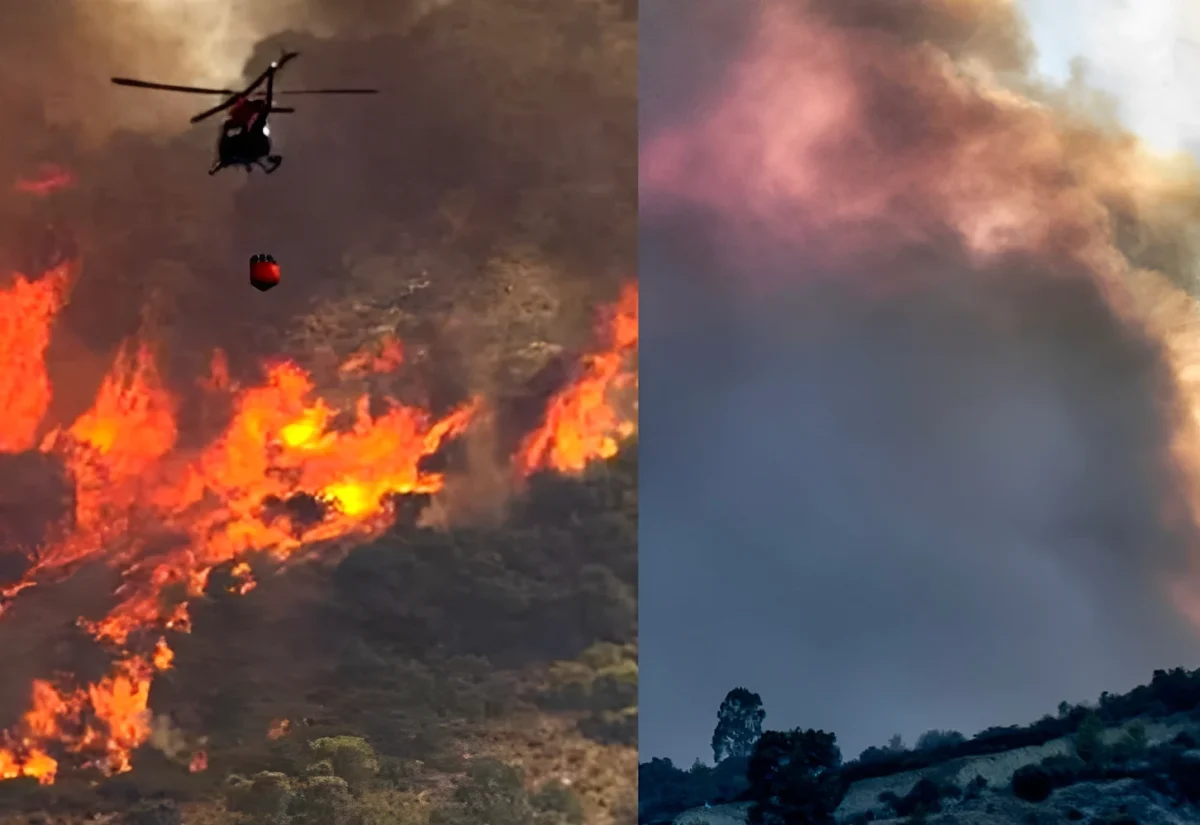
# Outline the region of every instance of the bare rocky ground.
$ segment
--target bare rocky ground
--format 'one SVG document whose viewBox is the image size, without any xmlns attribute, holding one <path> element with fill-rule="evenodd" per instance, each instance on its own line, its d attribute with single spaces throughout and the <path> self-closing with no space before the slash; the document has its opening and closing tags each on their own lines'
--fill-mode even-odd
<svg viewBox="0 0 1200 825">
<path fill-rule="evenodd" d="M 1154 794 L 1137 781 L 1124 780 L 1110 783 L 1082 783 L 1057 791 L 1046 802 L 1035 804 L 1022 801 L 1005 792 L 989 793 L 926 819 L 927 825 L 1067 825 L 1080 822 L 1092 825 L 1191 825 L 1200 821 L 1200 810 L 1172 808 L 1168 801 Z M 881 825 L 897 825 L 911 820 L 906 818 L 874 820 Z"/>
</svg>

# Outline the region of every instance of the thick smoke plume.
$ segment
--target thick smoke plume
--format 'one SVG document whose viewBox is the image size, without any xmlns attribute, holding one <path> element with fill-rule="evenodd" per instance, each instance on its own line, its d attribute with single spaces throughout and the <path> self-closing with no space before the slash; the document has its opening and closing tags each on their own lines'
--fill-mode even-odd
<svg viewBox="0 0 1200 825">
<path fill-rule="evenodd" d="M 1058 89 L 1034 76 L 1034 51 L 1015 5 L 999 0 L 812 2 L 743 4 L 651 4 L 642 18 L 643 51 L 660 56 L 642 67 L 641 199 L 647 320 L 643 577 L 643 751 L 690 759 L 699 752 L 730 674 L 762 693 L 774 726 L 822 726 L 837 731 L 851 755 L 899 730 L 910 738 L 933 726 L 972 730 L 1036 718 L 1058 703 L 1131 687 L 1157 667 L 1198 664 L 1194 598 L 1200 456 L 1195 442 L 1197 342 L 1192 286 L 1200 180 L 1189 160 L 1155 157 L 1116 124 L 1114 103 L 1079 80 Z"/>
<path fill-rule="evenodd" d="M 344 356 L 357 342 L 332 340 L 342 328 L 357 327 L 366 339 L 382 324 L 408 341 L 448 396 L 524 380 L 522 352 L 532 341 L 578 349 L 585 344 L 595 305 L 616 297 L 618 280 L 631 276 L 635 158 L 634 63 L 624 51 L 634 22 L 609 3 L 358 2 L 172 3 L 79 0 L 8 12 L 0 25 L 3 75 L 0 174 L 0 265 L 36 275 L 51 255 L 76 250 L 85 264 L 52 346 L 51 359 L 79 388 L 74 406 L 66 393 L 56 401 L 58 418 L 68 420 L 86 403 L 119 341 L 152 323 L 169 354 L 173 380 L 191 382 L 215 345 L 228 350 L 235 374 L 288 347 L 312 359 L 331 347 Z M 187 116 L 211 104 L 209 98 L 112 87 L 112 74 L 199 85 L 236 85 L 259 71 L 284 46 L 303 52 L 280 85 L 293 88 L 347 85 L 378 86 L 383 94 L 372 98 L 304 98 L 297 114 L 280 117 L 272 130 L 288 167 L 270 180 L 246 179 L 236 170 L 208 179 L 217 125 L 187 126 Z M 245 259 L 264 250 L 283 263 L 285 285 L 259 301 L 246 294 Z M 75 183 L 40 198 L 22 184 L 42 175 L 44 163 L 68 170 Z M 290 321 L 299 314 L 310 318 L 303 330 Z"/>
</svg>

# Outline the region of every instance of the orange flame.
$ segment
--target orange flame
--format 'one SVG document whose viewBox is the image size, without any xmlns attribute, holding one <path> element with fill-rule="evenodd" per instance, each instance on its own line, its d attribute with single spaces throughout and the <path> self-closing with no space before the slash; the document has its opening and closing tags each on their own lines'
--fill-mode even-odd
<svg viewBox="0 0 1200 825">
<path fill-rule="evenodd" d="M 46 164 L 41 168 L 40 173 L 36 178 L 18 180 L 14 187 L 16 191 L 41 197 L 45 197 L 53 192 L 73 185 L 74 177 L 67 169 L 51 164 Z"/>
<path fill-rule="evenodd" d="M 613 403 L 613 393 L 636 388 L 636 370 L 628 365 L 638 343 L 638 292 L 636 283 L 628 283 L 623 289 L 617 304 L 604 321 L 605 349 L 585 357 L 580 376 L 551 400 L 542 426 L 526 438 L 517 455 L 517 468 L 525 474 L 549 468 L 564 473 L 579 473 L 593 460 L 610 458 L 617 453 L 621 441 L 636 432 L 636 423 L 631 419 L 620 415 Z"/>
<path fill-rule="evenodd" d="M 290 730 L 291 725 L 290 720 L 284 718 L 273 720 L 270 725 L 267 734 L 268 739 L 273 741 L 285 737 Z"/>
<path fill-rule="evenodd" d="M 33 448 L 39 426 L 51 401 L 51 388 L 43 357 L 49 344 L 53 319 L 64 302 L 69 279 L 69 269 L 64 265 L 33 281 L 18 274 L 8 289 L 0 293 L 0 352 L 4 353 L 3 369 L 0 373 L 0 408 L 3 412 L 4 425 L 0 430 L 0 451 L 17 452 Z"/>
<path fill-rule="evenodd" d="M 33 682 L 29 709 L 13 728 L 0 734 L 0 779 L 26 776 L 53 783 L 62 758 L 112 774 L 131 769 L 132 753 L 150 737 L 149 691 L 156 674 L 175 666 L 166 633 L 189 631 L 188 602 L 205 592 L 214 567 L 229 565 L 230 593 L 245 594 L 256 584 L 247 555 L 264 551 L 285 562 L 316 541 L 377 534 L 390 525 L 392 496 L 441 491 L 444 475 L 424 468 L 424 459 L 464 433 L 483 405 L 474 398 L 441 416 L 395 402 L 373 411 L 370 397 L 362 396 L 352 410 L 335 410 L 316 391 L 311 374 L 288 360 L 269 364 L 261 384 L 241 388 L 232 381 L 223 353 L 215 353 L 203 389 L 231 393 L 232 413 L 220 434 L 204 448 L 184 451 L 177 446 L 176 401 L 160 377 L 153 348 L 142 342 L 127 342 L 118 353 L 89 410 L 71 424 L 35 441 L 50 401 L 50 385 L 44 359 L 54 315 L 63 302 L 68 273 L 63 268 L 34 281 L 19 278 L 0 297 L 0 350 L 5 368 L 0 375 L 0 452 L 38 448 L 61 457 L 75 484 L 75 512 L 65 536 L 41 547 L 26 578 L 4 589 L 0 610 L 25 590 L 63 578 L 83 562 L 100 561 L 120 571 L 112 609 L 98 619 L 78 624 L 119 656 L 108 675 L 89 685 L 69 686 L 69 678 Z M 634 426 L 609 407 L 610 392 L 637 382 L 627 365 L 637 341 L 637 292 L 630 285 L 607 323 L 605 349 L 587 358 L 580 379 L 554 399 L 541 428 L 514 459 L 524 472 L 544 467 L 577 472 L 591 459 L 613 454 L 617 440 Z M 341 368 L 342 374 L 394 370 L 404 362 L 400 342 L 386 338 L 373 353 L 353 355 Z M 287 504 L 300 496 L 312 504 L 306 515 Z M 207 754 L 195 753 L 189 769 L 204 770 Z M 283 719 L 267 733 L 273 738 L 289 730 Z M 181 537 L 164 549 L 154 537 Z"/>
</svg>

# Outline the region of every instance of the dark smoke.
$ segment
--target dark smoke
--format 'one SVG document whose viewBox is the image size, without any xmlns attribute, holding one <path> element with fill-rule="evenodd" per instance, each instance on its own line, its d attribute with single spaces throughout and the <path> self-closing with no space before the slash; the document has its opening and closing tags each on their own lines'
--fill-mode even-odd
<svg viewBox="0 0 1200 825">
<path fill-rule="evenodd" d="M 643 62 L 642 217 L 644 344 L 643 462 L 641 751 L 687 763 L 704 754 L 721 696 L 738 683 L 762 693 L 771 727 L 822 727 L 836 732 L 848 756 L 899 731 L 910 742 L 930 727 L 964 730 L 1032 721 L 1064 699 L 1077 701 L 1144 682 L 1155 667 L 1197 666 L 1200 644 L 1173 604 L 1167 585 L 1189 576 L 1198 532 L 1180 513 L 1189 479 L 1172 454 L 1184 400 L 1162 339 L 1130 311 L 1147 276 L 1131 269 L 1155 260 L 1162 280 L 1183 281 L 1184 221 L 1197 194 L 1181 185 L 1156 202 L 1144 186 L 1133 140 L 1092 124 L 1076 95 L 1052 94 L 1025 73 L 1031 49 L 1010 3 L 753 3 L 742 20 L 716 27 L 710 13 L 723 4 L 660 1 L 642 21 L 642 51 L 672 57 Z M 978 80 L 952 68 L 951 59 L 987 69 Z M 683 104 L 655 109 L 669 93 Z"/>
<path fill-rule="evenodd" d="M 190 387 L 216 345 L 228 349 L 236 373 L 248 374 L 261 356 L 289 351 L 312 361 L 324 348 L 341 351 L 392 328 L 409 344 L 429 389 L 456 402 L 466 392 L 521 381 L 529 343 L 578 346 L 590 332 L 592 306 L 615 296 L 617 281 L 633 273 L 635 139 L 633 22 L 616 2 L 400 2 L 209 4 L 94 3 L 78 0 L 1 13 L 0 55 L 6 80 L 1 93 L 0 224 L 5 228 L 0 262 L 21 270 L 30 236 L 42 237 L 47 224 L 65 227 L 83 260 L 83 271 L 51 347 L 56 376 L 78 383 L 96 382 L 118 341 L 146 328 L 163 341 L 175 387 Z M 284 46 L 303 52 L 281 86 L 372 85 L 384 90 L 377 98 L 299 98 L 299 113 L 278 118 L 273 130 L 286 161 L 276 177 L 245 180 L 236 169 L 207 178 L 218 120 L 187 130 L 186 117 L 207 105 L 209 99 L 110 87 L 107 77 L 120 74 L 187 83 L 235 83 L 259 71 Z M 72 170 L 78 183 L 43 200 L 7 189 L 46 161 Z M 247 258 L 268 251 L 283 264 L 284 284 L 264 297 L 248 290 Z M 55 417 L 69 420 L 91 396 L 83 389 L 60 398 Z M 228 62 L 252 33 L 244 68 Z"/>
</svg>

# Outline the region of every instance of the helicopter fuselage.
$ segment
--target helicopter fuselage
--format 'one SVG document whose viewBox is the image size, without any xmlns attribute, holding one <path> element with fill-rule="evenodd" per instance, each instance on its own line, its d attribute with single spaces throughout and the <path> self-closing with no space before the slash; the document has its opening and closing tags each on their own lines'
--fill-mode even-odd
<svg viewBox="0 0 1200 825">
<path fill-rule="evenodd" d="M 223 126 L 218 142 L 218 158 L 223 166 L 232 166 L 239 165 L 246 166 L 254 164 L 270 155 L 271 143 L 269 136 L 269 129 L 264 122 L 261 127 L 249 127 L 230 121 Z"/>
<path fill-rule="evenodd" d="M 271 155 L 270 129 L 268 123 L 268 103 L 256 100 L 242 100 L 233 110 L 222 126 L 217 147 L 217 161 L 211 173 L 230 166 L 240 166 L 250 170 L 256 165 L 271 173 L 279 164 L 280 158 Z"/>
<path fill-rule="evenodd" d="M 250 172 L 257 166 L 269 174 L 275 171 L 282 162 L 282 156 L 273 153 L 267 119 L 269 114 L 295 112 L 293 107 L 275 105 L 275 81 L 277 72 L 297 56 L 298 52 L 285 52 L 242 91 L 159 83 L 115 76 L 112 80 L 115 85 L 197 94 L 216 94 L 225 97 L 222 102 L 192 117 L 190 122 L 198 123 L 227 110 L 229 115 L 222 126 L 217 143 L 217 157 L 209 171 L 212 175 L 227 167 L 239 166 Z M 375 94 L 379 90 L 358 88 L 286 90 L 279 94 Z M 265 86 L 264 92 L 255 92 Z"/>
</svg>

